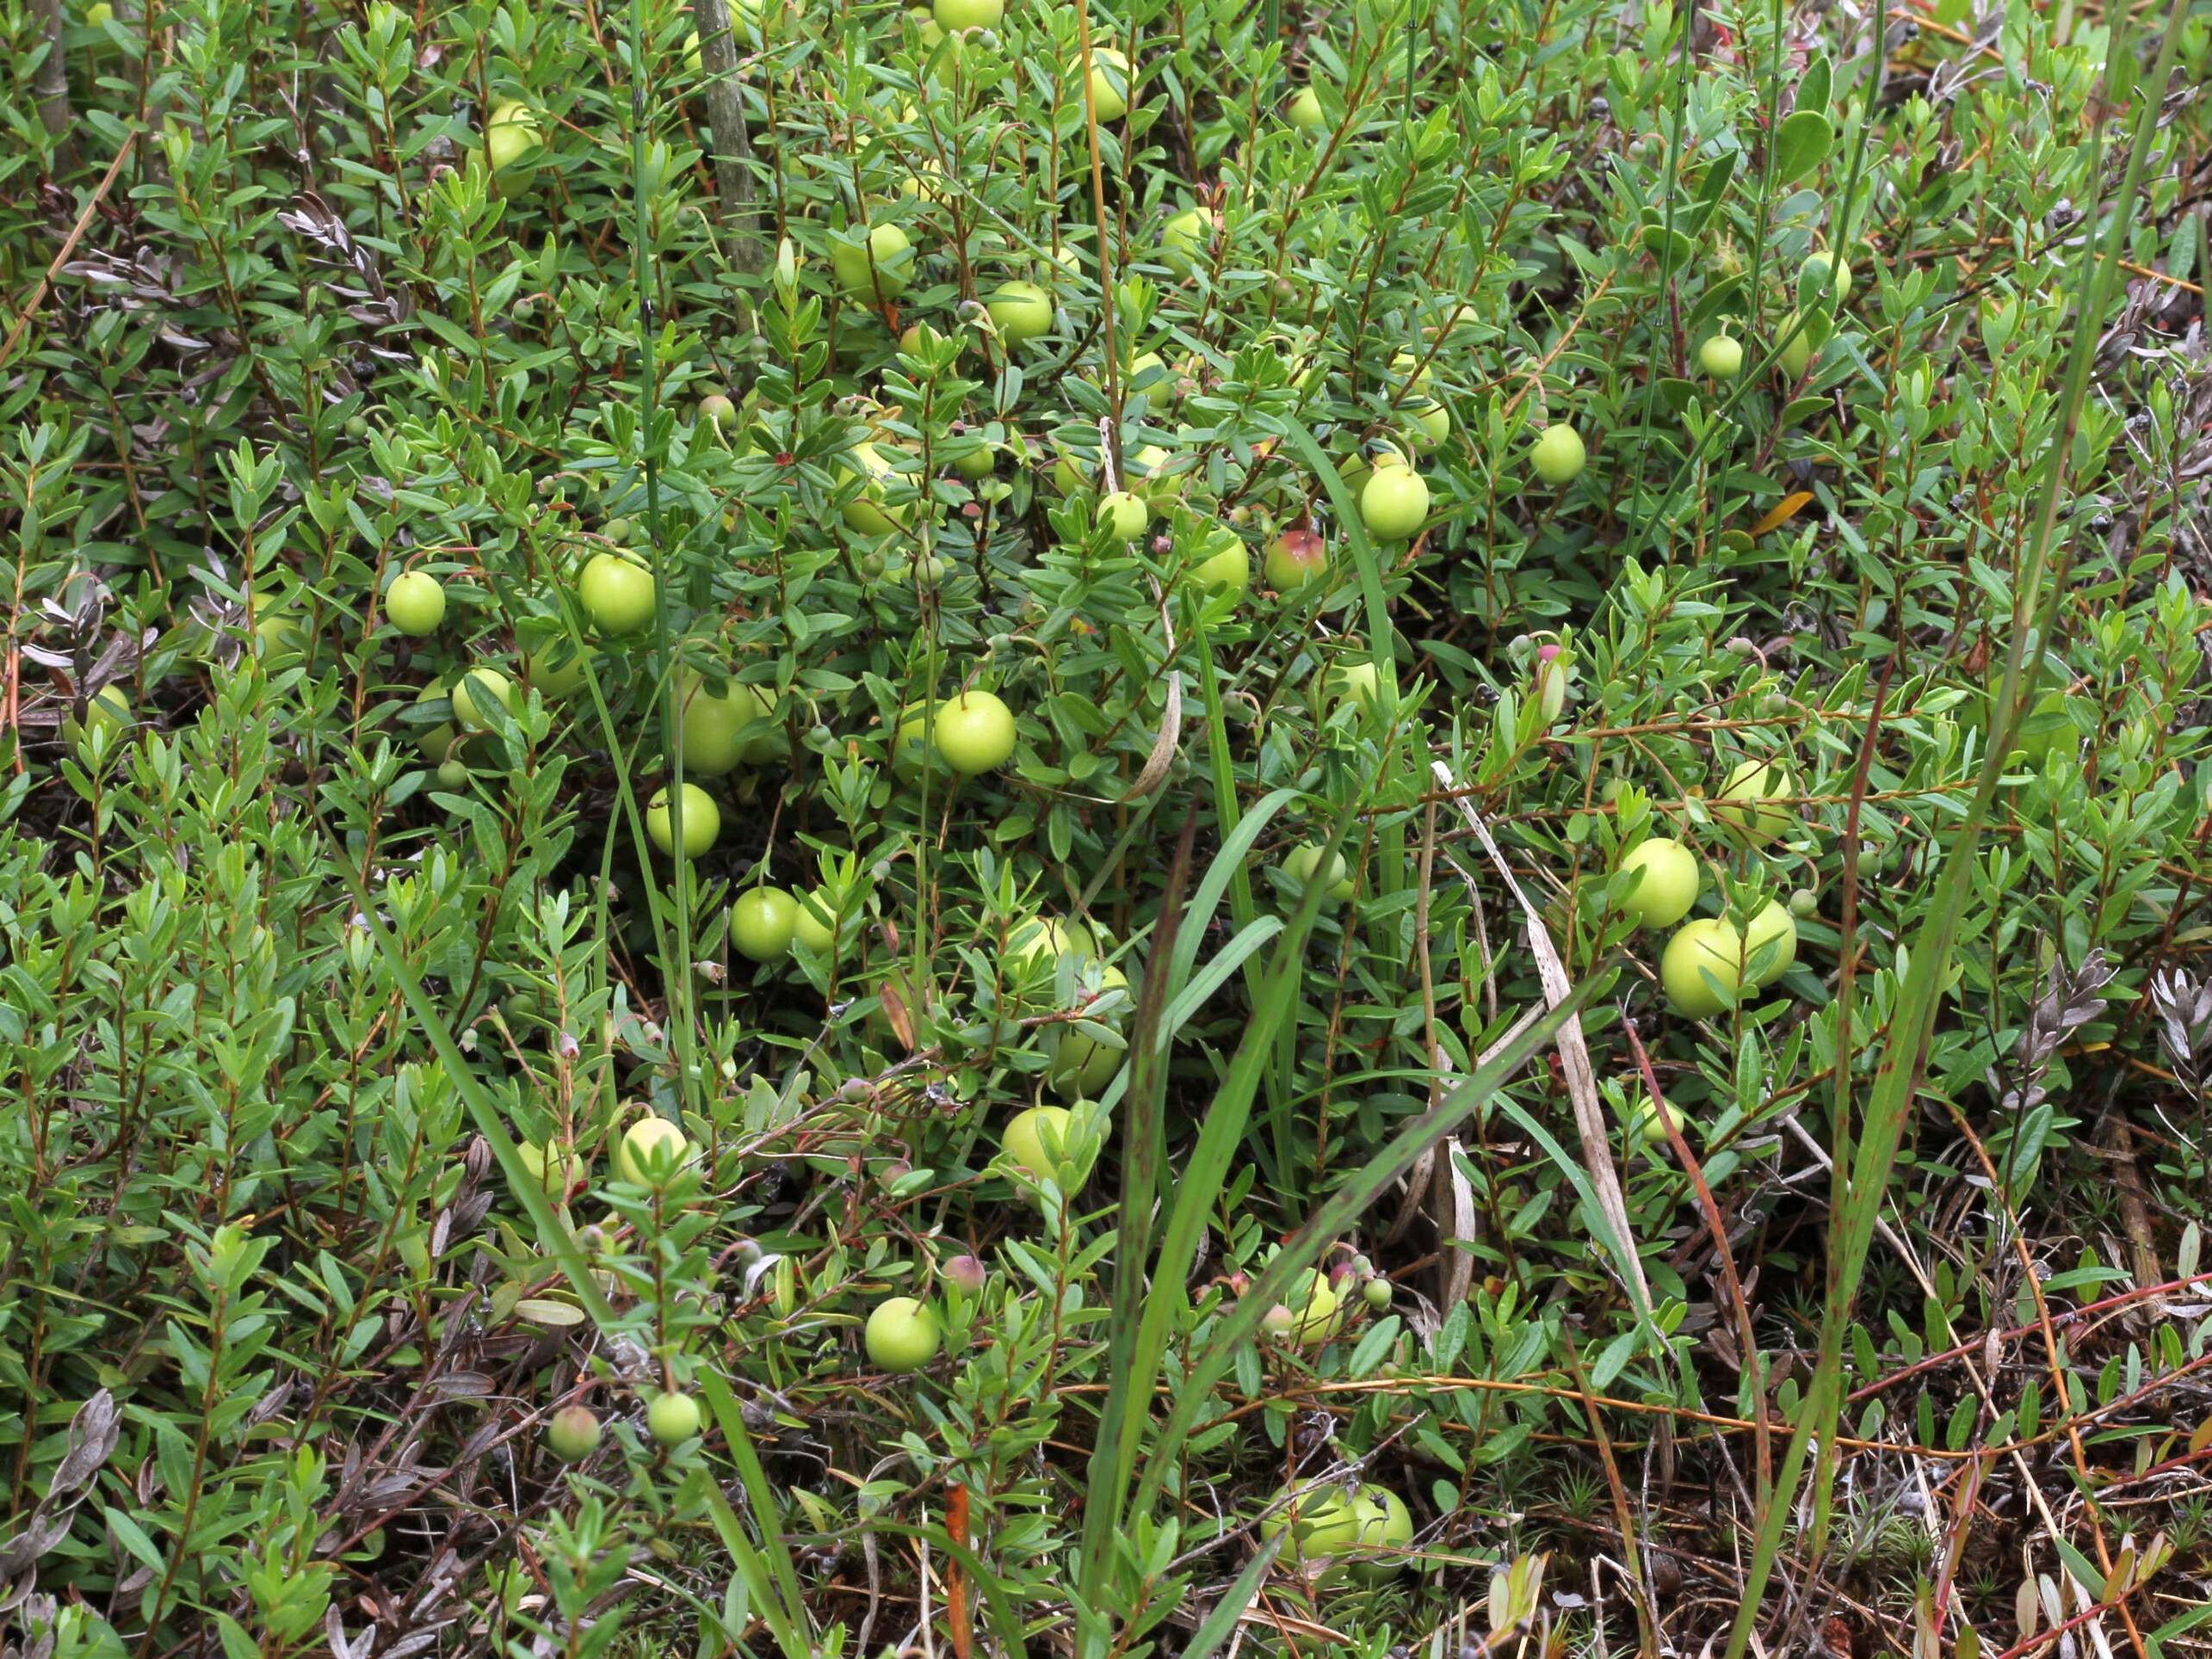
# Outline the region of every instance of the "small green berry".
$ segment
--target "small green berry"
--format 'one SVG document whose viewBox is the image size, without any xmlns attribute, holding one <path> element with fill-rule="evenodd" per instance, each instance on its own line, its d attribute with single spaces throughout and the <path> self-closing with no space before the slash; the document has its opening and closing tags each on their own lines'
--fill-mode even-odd
<svg viewBox="0 0 2212 1659">
<path fill-rule="evenodd" d="M 697 1402 L 691 1396 L 679 1392 L 665 1392 L 654 1398 L 647 1408 L 647 1428 L 656 1441 L 664 1446 L 676 1446 L 698 1435 L 702 1415 Z"/>
<path fill-rule="evenodd" d="M 547 1426 L 545 1437 L 548 1448 L 563 1461 L 572 1463 L 583 1460 L 596 1449 L 602 1436 L 599 1420 L 590 1409 L 580 1404 L 565 1407 L 554 1413 Z"/>
</svg>

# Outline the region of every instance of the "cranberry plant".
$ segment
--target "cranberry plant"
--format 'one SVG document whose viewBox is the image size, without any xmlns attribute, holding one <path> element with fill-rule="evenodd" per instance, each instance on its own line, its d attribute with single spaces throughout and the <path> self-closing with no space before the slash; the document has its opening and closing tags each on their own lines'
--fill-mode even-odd
<svg viewBox="0 0 2212 1659">
<path fill-rule="evenodd" d="M 788 4 L 0 3 L 10 145 L 0 185 L 0 521 L 15 572 L 0 725 L 0 1025 L 18 1104 L 0 1129 L 1 1620 L 26 1654 L 1080 1652 L 1630 1650 L 1851 1641 L 1868 1651 L 2183 1650 L 2212 1590 L 2201 1403 L 2212 1086 L 2205 941 L 2212 383 L 2203 340 L 2208 16 L 2202 0 L 2122 13 L 1390 1 Z"/>
</svg>

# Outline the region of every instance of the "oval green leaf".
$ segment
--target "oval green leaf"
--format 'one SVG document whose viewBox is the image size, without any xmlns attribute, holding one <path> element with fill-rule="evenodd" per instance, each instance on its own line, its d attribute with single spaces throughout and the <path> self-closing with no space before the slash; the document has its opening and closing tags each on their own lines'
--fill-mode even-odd
<svg viewBox="0 0 2212 1659">
<path fill-rule="evenodd" d="M 1817 110 L 1803 109 L 1790 115 L 1781 123 L 1776 138 L 1776 164 L 1778 176 L 1784 181 L 1795 180 L 1819 165 L 1826 157 L 1833 140 L 1833 128 L 1827 116 Z"/>
</svg>

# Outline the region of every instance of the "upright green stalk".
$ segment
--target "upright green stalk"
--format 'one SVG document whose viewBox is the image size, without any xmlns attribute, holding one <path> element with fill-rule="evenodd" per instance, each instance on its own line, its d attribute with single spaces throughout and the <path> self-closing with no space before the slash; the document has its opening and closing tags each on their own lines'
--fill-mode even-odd
<svg viewBox="0 0 2212 1659">
<path fill-rule="evenodd" d="M 632 0 L 630 17 L 633 133 L 633 268 L 638 301 L 641 410 L 640 458 L 646 498 L 645 518 L 654 591 L 653 674 L 669 772 L 666 785 L 675 892 L 670 921 L 676 955 L 675 972 L 664 979 L 668 1013 L 678 1066 L 678 1097 L 691 1105 L 698 1090 L 690 922 L 691 867 L 683 837 L 683 737 L 679 702 L 681 692 L 670 644 L 668 614 L 668 572 L 664 554 L 656 450 L 658 419 L 657 335 L 659 324 L 652 298 L 653 249 L 647 192 L 647 120 L 650 104 L 650 64 L 645 49 L 644 0 Z"/>
<path fill-rule="evenodd" d="M 1676 24 L 1679 44 L 1676 55 L 1675 92 L 1671 114 L 1663 194 L 1665 200 L 1659 260 L 1659 304 L 1671 314 L 1672 307 L 1669 305 L 1677 275 L 1674 255 L 1675 213 L 1690 65 L 1690 26 L 1696 14 L 1678 15 Z M 1660 379 L 1655 357 L 1653 371 L 1646 376 L 1641 425 L 1646 434 L 1651 433 L 1657 386 Z M 1636 485 L 1640 493 L 1642 486 L 1642 459 L 1647 446 L 1639 446 Z M 1654 333 L 1660 332 L 1665 325 L 1654 317 Z"/>
<path fill-rule="evenodd" d="M 1762 168 L 1746 278 L 1748 286 L 1744 324 L 1747 336 L 1756 340 L 1761 323 L 1762 276 L 1769 211 L 1772 194 L 1776 145 L 1770 141 L 1781 122 L 1782 61 L 1785 22 L 1783 0 L 1772 0 L 1770 20 L 1770 47 L 1766 73 L 1767 99 L 1764 131 L 1770 140 L 1762 146 Z"/>
</svg>

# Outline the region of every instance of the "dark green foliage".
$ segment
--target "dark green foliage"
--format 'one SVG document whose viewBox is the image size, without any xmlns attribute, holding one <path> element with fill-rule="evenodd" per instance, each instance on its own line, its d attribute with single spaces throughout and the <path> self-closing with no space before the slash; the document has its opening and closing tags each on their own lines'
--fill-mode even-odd
<svg viewBox="0 0 2212 1659">
<path fill-rule="evenodd" d="M 14 1107 L 0 1122 L 0 1579 L 11 1641 L 59 1655 L 376 1653 L 410 1631 L 454 1654 L 867 1651 L 1050 1650 L 1106 1659 L 1307 1636 L 1374 1655 L 1552 1624 L 1553 1643 L 1699 1650 L 1727 1625 L 1761 1522 L 1809 1607 L 1872 1607 L 1869 1650 L 1910 1651 L 1957 1544 L 1943 1643 L 2013 1639 L 2022 1562 L 2044 1628 L 2100 1593 L 2169 1642 L 2208 1570 L 2201 1507 L 2160 1510 L 2205 1451 L 2172 1385 L 2203 1364 L 2201 1291 L 2140 1329 L 2110 1317 L 2198 1270 L 2210 1166 L 2204 679 L 2212 379 L 2202 344 L 2206 123 L 2182 97 L 2122 195 L 2155 46 L 2017 6 L 1988 34 L 1947 0 L 1875 63 L 1836 20 L 1660 4 L 1013 7 L 964 40 L 887 3 L 734 11 L 745 153 L 713 131 L 690 7 L 182 5 L 64 18 L 0 0 L 0 522 L 15 570 L 0 786 L 0 1024 Z M 1620 862 L 1654 833 L 1697 852 L 1703 917 L 1795 916 L 1788 971 L 1703 1022 L 1668 1009 Z M 1276 1493 L 1356 1477 L 1406 1499 L 1422 1571 L 1251 1554 Z M 961 778 L 929 753 L 950 699 L 983 691 L 1016 718 L 1010 760 Z M 1825 1319 L 1847 1439 L 1774 1490 Z M 889 1296 L 930 1302 L 944 1349 L 910 1378 L 871 1369 L 861 1324 Z M 1430 500 L 1417 538 L 1370 540 L 1356 503 L 1386 447 L 1412 458 Z M 651 620 L 602 638 L 577 595 L 583 565 L 612 552 L 652 572 Z M 729 901 L 762 882 L 804 899 L 790 955 L 757 964 L 726 942 Z M 646 808 L 687 762 L 720 830 L 681 867 L 652 848 Z M 1040 1101 L 1072 1107 L 1057 1171 L 999 1159 L 1005 1123 Z M 1579 1002 L 1593 1079 L 1553 1048 L 1534 919 Z M 617 1176 L 620 1138 L 647 1115 L 681 1126 L 683 1155 L 644 1187 Z M 1110 46 L 1140 66 L 1126 121 L 1088 120 L 1082 65 Z M 418 638 L 386 623 L 382 596 L 410 570 L 443 584 L 443 621 Z M 986 307 L 1009 281 L 1049 291 L 1053 325 L 1025 343 Z M 1262 552 L 1310 528 L 1326 576 L 1278 594 Z M 2172 84 L 2203 83 L 2202 3 L 2176 22 Z M 1565 422 L 1588 464 L 1545 484 L 1529 450 Z M 545 1443 L 563 1407 L 604 1425 L 570 1463 Z M 695 1400 L 701 1435 L 648 1433 L 649 1401 Z M 1110 488 L 1146 496 L 1140 535 L 1098 522 Z M 1971 1459 L 1979 1508 L 1920 1489 Z M 1914 942 L 1955 892 L 1956 956 Z M 1715 380 L 1698 348 L 1725 329 L 1743 373 Z M 1773 805 L 1715 799 L 1764 762 Z M 1189 567 L 1225 554 L 1251 586 L 1208 587 Z M 2080 315 L 2107 235 L 2118 281 Z"/>
</svg>

